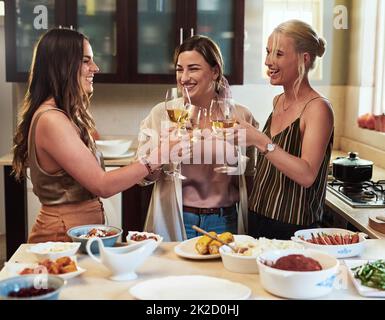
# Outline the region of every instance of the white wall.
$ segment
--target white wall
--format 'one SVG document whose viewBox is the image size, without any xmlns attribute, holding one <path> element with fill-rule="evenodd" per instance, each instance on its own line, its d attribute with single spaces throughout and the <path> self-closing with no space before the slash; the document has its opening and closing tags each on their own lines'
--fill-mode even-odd
<svg viewBox="0 0 385 320">
<path fill-rule="evenodd" d="M 3 155 L 9 152 L 12 145 L 12 131 L 13 123 L 12 100 L 12 84 L 5 82 L 5 51 L 4 28 L 4 17 L 0 17 L 0 98 L 1 96 L 0 103 L 0 155 Z M 3 234 L 5 231 L 4 201 L 3 182 L 3 170 L 1 166 L 0 175 L 0 234 Z"/>
</svg>

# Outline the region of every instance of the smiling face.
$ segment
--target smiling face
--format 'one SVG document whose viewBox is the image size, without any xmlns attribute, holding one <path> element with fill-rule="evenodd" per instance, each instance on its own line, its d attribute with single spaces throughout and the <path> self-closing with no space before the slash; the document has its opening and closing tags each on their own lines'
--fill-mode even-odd
<svg viewBox="0 0 385 320">
<path fill-rule="evenodd" d="M 294 40 L 291 38 L 280 33 L 277 43 L 276 53 L 273 52 L 274 48 L 274 39 L 276 35 L 272 34 L 269 38 L 266 50 L 267 52 L 265 64 L 268 67 L 267 74 L 270 78 L 270 83 L 273 85 L 279 85 L 288 86 L 293 84 L 298 77 L 299 74 L 298 69 L 298 55 L 296 51 L 295 52 Z"/>
<path fill-rule="evenodd" d="M 98 67 L 95 63 L 93 59 L 93 53 L 92 48 L 90 44 L 87 40 L 83 40 L 83 57 L 81 67 L 80 78 L 80 82 L 84 91 L 88 94 L 91 94 L 93 91 L 93 78 L 95 73 L 99 72 L 99 68 Z"/>
<path fill-rule="evenodd" d="M 200 53 L 194 50 L 190 51 L 185 51 L 179 54 L 176 66 L 176 78 L 178 86 L 182 86 L 186 87 L 188 91 L 193 104 L 203 107 L 208 107 L 208 105 L 215 94 L 215 81 L 218 77 L 217 67 L 211 67 Z"/>
</svg>

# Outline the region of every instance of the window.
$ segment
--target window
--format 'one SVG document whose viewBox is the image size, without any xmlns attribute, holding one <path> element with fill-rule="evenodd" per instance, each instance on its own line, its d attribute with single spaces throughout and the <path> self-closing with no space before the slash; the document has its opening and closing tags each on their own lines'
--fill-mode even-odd
<svg viewBox="0 0 385 320">
<path fill-rule="evenodd" d="M 4 8 L 4 1 L 0 1 L 0 16 L 4 16 L 5 15 Z"/>
<path fill-rule="evenodd" d="M 379 1 L 378 4 L 377 13 L 376 28 L 377 32 L 376 37 L 375 63 L 374 74 L 374 98 L 372 111 L 374 115 L 378 115 L 385 114 L 385 5 L 384 1 Z"/>
<path fill-rule="evenodd" d="M 285 21 L 292 19 L 296 19 L 301 20 L 311 25 L 321 37 L 323 33 L 322 19 L 323 13 L 322 0 L 264 0 L 263 5 L 263 28 L 262 51 L 264 53 L 266 52 L 266 44 L 269 36 L 277 25 Z M 322 80 L 322 66 L 320 61 L 316 61 L 315 67 L 309 74 L 309 79 Z M 262 54 L 262 77 L 267 78 L 264 65 L 265 59 L 265 54 Z"/>
</svg>

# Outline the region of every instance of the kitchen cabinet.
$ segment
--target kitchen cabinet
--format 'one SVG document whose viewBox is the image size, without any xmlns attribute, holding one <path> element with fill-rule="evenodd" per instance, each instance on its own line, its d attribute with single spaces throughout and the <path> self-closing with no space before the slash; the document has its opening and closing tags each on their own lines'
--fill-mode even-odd
<svg viewBox="0 0 385 320">
<path fill-rule="evenodd" d="M 218 44 L 221 49 L 225 63 L 225 75 L 231 84 L 243 84 L 243 47 L 244 25 L 244 0 L 148 0 L 130 1 L 130 18 L 137 30 L 131 33 L 131 39 L 129 43 L 133 44 L 133 58 L 130 62 L 130 76 L 132 82 L 147 83 L 155 82 L 160 83 L 175 83 L 175 74 L 173 62 L 173 49 L 191 35 L 198 34 L 209 36 Z"/>
<path fill-rule="evenodd" d="M 243 84 L 244 0 L 72 0 L 38 0 L 25 1 L 19 0 L 10 0 L 5 2 L 6 60 L 7 67 L 6 74 L 7 81 L 23 82 L 27 80 L 34 45 L 40 36 L 49 28 L 61 26 L 75 28 L 88 36 L 92 45 L 96 62 L 100 68 L 100 73 L 95 76 L 95 82 L 118 83 L 175 83 L 173 59 L 173 51 L 180 42 L 194 34 L 207 35 L 217 42 L 223 54 L 225 63 L 225 74 L 231 84 Z M 42 15 L 46 14 L 47 20 L 45 26 Z"/>
<path fill-rule="evenodd" d="M 42 34 L 52 27 L 61 27 L 74 28 L 84 33 L 88 36 L 93 47 L 95 59 L 100 68 L 100 73 L 95 76 L 95 82 L 123 82 L 126 75 L 125 59 L 127 54 L 124 47 L 125 39 L 125 30 L 124 26 L 127 22 L 125 1 L 119 0 L 33 0 L 29 1 L 17 0 L 5 1 L 6 65 L 6 80 L 14 82 L 27 82 L 28 72 L 32 59 L 34 45 Z"/>
</svg>

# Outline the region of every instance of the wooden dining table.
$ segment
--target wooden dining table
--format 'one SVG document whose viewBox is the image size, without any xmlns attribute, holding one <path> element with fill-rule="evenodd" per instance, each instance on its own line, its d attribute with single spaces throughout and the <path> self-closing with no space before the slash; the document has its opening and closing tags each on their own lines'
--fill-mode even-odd
<svg viewBox="0 0 385 320">
<path fill-rule="evenodd" d="M 130 300 L 135 298 L 130 294 L 130 288 L 146 280 L 175 276 L 198 275 L 225 279 L 242 284 L 251 289 L 250 300 L 281 299 L 280 297 L 271 294 L 262 287 L 258 274 L 245 274 L 230 272 L 223 265 L 221 258 L 204 260 L 185 259 L 179 256 L 173 251 L 178 242 L 162 242 L 154 252 L 137 270 L 138 279 L 128 281 L 113 281 L 109 279 L 110 271 L 103 265 L 98 263 L 85 254 L 77 254 L 78 265 L 87 270 L 78 276 L 69 280 L 61 292 L 59 298 L 65 300 L 91 299 L 118 300 Z M 347 274 L 347 268 L 344 264 L 344 260 L 340 260 L 339 272 L 332 292 L 320 299 L 336 300 L 367 299 L 359 294 Z M 351 259 L 374 259 L 385 258 L 385 240 L 369 239 L 362 255 Z M 22 244 L 8 262 L 36 262 L 36 256 L 26 251 L 31 244 Z M 7 277 L 7 271 L 5 266 L 0 273 L 0 280 Z"/>
</svg>

